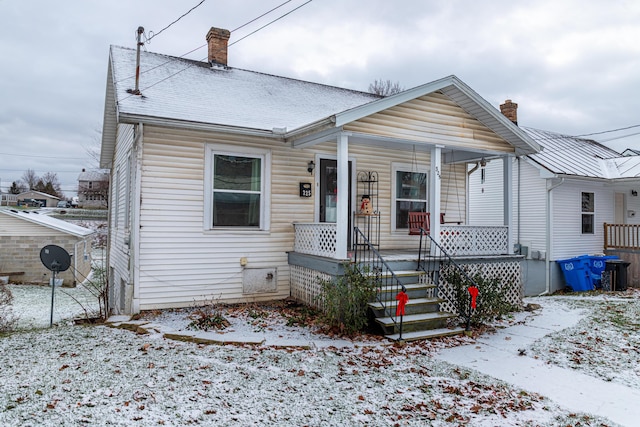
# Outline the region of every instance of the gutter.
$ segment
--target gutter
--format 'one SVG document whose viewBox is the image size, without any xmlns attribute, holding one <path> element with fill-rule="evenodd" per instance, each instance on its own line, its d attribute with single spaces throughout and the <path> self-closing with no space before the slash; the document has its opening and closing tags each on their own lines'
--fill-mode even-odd
<svg viewBox="0 0 640 427">
<path fill-rule="evenodd" d="M 551 217 L 552 190 L 553 190 L 566 182 L 564 177 L 560 178 L 560 182 L 550 186 L 547 190 L 546 217 L 546 228 L 545 232 L 546 246 L 545 269 L 545 291 L 538 295 L 546 295 L 550 293 L 551 283 L 550 258 L 551 256 Z"/>
<path fill-rule="evenodd" d="M 282 139 L 283 137 L 281 133 L 275 133 L 271 130 L 266 130 L 250 128 L 237 127 L 180 120 L 175 120 L 163 118 L 139 115 L 123 113 L 120 116 L 120 123 L 137 124 L 142 124 L 165 127 L 170 127 L 182 129 L 207 131 L 248 136 L 246 135 L 269 138 Z"/>
</svg>

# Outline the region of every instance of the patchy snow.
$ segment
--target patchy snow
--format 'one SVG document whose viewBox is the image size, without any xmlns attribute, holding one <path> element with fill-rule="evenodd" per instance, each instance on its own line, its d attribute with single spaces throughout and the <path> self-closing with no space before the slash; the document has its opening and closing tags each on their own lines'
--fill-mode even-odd
<svg viewBox="0 0 640 427">
<path fill-rule="evenodd" d="M 291 326 L 291 320 L 266 306 L 226 307 L 223 315 L 232 323 L 224 334 L 261 334 L 265 343 L 296 339 L 313 344 L 309 349 L 260 345 L 205 345 L 168 339 L 157 333 L 143 334 L 101 325 L 74 325 L 69 320 L 83 311 L 75 302 L 56 289 L 55 327 L 48 327 L 51 288 L 12 285 L 15 312 L 20 316 L 20 331 L 0 338 L 0 425 L 42 426 L 73 425 L 266 425 L 497 426 L 596 426 L 635 425 L 639 414 L 635 403 L 614 421 L 601 416 L 608 411 L 600 405 L 583 412 L 542 395 L 511 374 L 512 360 L 539 363 L 537 382 L 563 385 L 578 397 L 582 391 L 574 378 L 585 378 L 617 386 L 632 396 L 639 391 L 637 364 L 637 328 L 627 315 L 636 317 L 640 301 L 638 293 L 628 292 L 628 298 L 608 297 L 550 297 L 533 299 L 544 308 L 533 313 L 519 313 L 495 326 L 497 331 L 472 338 L 460 337 L 395 345 L 367 335 L 354 341 L 338 339 L 321 334 L 312 326 Z M 140 322 L 154 322 L 174 331 L 187 331 L 189 309 L 148 313 Z M 502 358 L 502 367 L 493 375 L 484 374 L 485 366 L 472 367 L 446 353 L 461 349 L 481 351 L 479 359 L 488 361 Z M 622 393 L 616 396 L 596 396 L 602 403 L 611 398 L 627 405 L 628 399 Z M 591 341 L 597 354 L 585 356 Z M 565 376 L 546 377 L 551 368 Z M 581 363 L 575 362 L 577 348 L 581 350 Z M 78 298 L 82 289 L 69 290 Z"/>
</svg>

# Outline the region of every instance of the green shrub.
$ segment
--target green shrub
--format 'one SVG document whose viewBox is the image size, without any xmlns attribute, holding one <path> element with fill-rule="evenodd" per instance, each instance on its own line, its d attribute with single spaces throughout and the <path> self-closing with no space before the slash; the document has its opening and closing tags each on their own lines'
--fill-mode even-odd
<svg viewBox="0 0 640 427">
<path fill-rule="evenodd" d="M 489 278 L 483 277 L 481 273 L 477 273 L 470 277 L 477 286 L 479 291 L 476 301 L 476 309 L 472 310 L 471 321 L 471 325 L 478 325 L 498 319 L 511 312 L 518 310 L 518 307 L 508 302 L 506 298 L 506 286 L 497 278 Z M 445 279 L 453 288 L 457 313 L 459 317 L 462 321 L 466 322 L 470 307 L 471 299 L 468 289 L 472 284 L 466 277 L 458 271 L 453 271 L 444 276 Z"/>
<path fill-rule="evenodd" d="M 368 275 L 367 270 L 360 272 L 355 265 L 346 263 L 344 267 L 344 274 L 331 281 L 321 280 L 322 290 L 321 296 L 323 308 L 323 318 L 330 327 L 335 328 L 341 333 L 351 335 L 364 330 L 368 323 L 368 303 L 375 297 L 376 289 L 374 278 Z"/>
</svg>

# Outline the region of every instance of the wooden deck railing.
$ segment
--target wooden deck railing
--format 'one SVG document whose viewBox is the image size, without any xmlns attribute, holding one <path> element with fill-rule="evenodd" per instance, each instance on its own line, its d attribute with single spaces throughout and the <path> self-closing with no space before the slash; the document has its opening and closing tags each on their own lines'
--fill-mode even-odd
<svg viewBox="0 0 640 427">
<path fill-rule="evenodd" d="M 610 224 L 604 223 L 604 249 L 631 249 L 640 250 L 640 225 L 636 224 Z"/>
</svg>

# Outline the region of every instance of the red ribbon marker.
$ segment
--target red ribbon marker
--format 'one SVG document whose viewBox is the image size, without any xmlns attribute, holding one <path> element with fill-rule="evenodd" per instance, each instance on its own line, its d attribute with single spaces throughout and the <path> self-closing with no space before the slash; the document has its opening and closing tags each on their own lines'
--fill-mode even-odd
<svg viewBox="0 0 640 427">
<path fill-rule="evenodd" d="M 476 299 L 479 293 L 479 289 L 476 287 L 474 286 L 470 286 L 472 287 L 468 287 L 468 291 L 470 294 L 472 299 L 471 300 L 471 308 L 475 309 L 476 307 Z"/>
<path fill-rule="evenodd" d="M 396 312 L 396 316 L 404 316 L 405 314 L 405 306 L 409 299 L 408 295 L 403 291 L 401 291 L 397 294 L 396 299 L 398 302 Z"/>
</svg>

